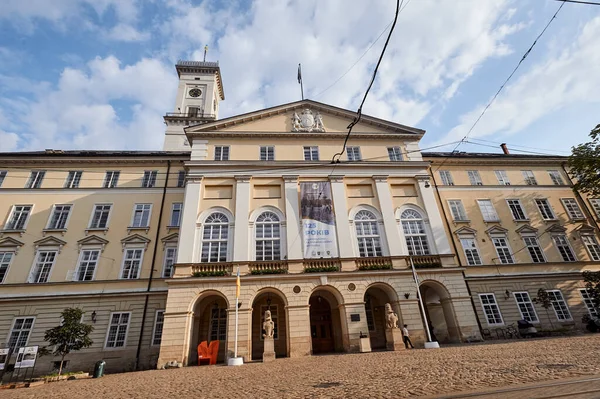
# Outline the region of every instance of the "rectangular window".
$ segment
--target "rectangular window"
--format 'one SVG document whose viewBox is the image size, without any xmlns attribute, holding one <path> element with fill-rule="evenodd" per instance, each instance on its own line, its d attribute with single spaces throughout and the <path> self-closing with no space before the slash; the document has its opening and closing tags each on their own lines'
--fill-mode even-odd
<svg viewBox="0 0 600 399">
<path fill-rule="evenodd" d="M 3 170 L 0 170 L 0 187 L 1 187 L 7 175 L 7 171 Z"/>
<path fill-rule="evenodd" d="M 122 313 L 112 313 L 110 319 L 105 348 L 122 348 L 126 346 L 126 340 L 129 324 L 131 312 L 124 312 Z"/>
<path fill-rule="evenodd" d="M 352 146 L 354 147 L 347 147 L 347 155 L 348 161 L 361 161 L 362 159 L 360 151 L 360 147 L 356 146 Z"/>
<path fill-rule="evenodd" d="M 590 257 L 593 261 L 600 261 L 600 246 L 599 246 L 595 236 L 591 235 L 582 235 L 581 237 L 584 244 L 589 253 Z"/>
<path fill-rule="evenodd" d="M 528 185 L 536 185 L 538 184 L 534 174 L 533 171 L 529 170 L 523 170 L 522 172 L 524 179 L 525 184 Z"/>
<path fill-rule="evenodd" d="M 104 189 L 105 188 L 113 188 L 117 186 L 119 177 L 120 175 L 120 171 L 107 171 L 105 177 L 103 184 Z"/>
<path fill-rule="evenodd" d="M 510 264 L 514 263 L 514 261 L 511 250 L 509 246 L 508 241 L 505 237 L 493 237 L 492 240 L 498 255 L 498 258 L 502 264 Z"/>
<path fill-rule="evenodd" d="M 278 306 L 276 305 L 262 305 L 260 311 L 261 319 L 260 326 L 262 326 L 265 321 L 264 316 L 266 311 L 269 310 L 271 311 L 271 317 L 274 324 L 273 337 L 276 340 L 278 340 Z M 261 336 L 262 338 L 262 333 Z"/>
<path fill-rule="evenodd" d="M 169 227 L 179 227 L 180 225 L 183 204 L 181 203 L 173 203 L 172 206 L 171 218 L 170 219 Z"/>
<path fill-rule="evenodd" d="M 387 147 L 387 149 L 390 161 L 403 161 L 403 158 L 400 147 Z"/>
<path fill-rule="evenodd" d="M 154 170 L 152 171 L 144 171 L 144 173 L 142 181 L 142 187 L 145 188 L 152 188 L 156 186 L 156 180 L 158 171 Z"/>
<path fill-rule="evenodd" d="M 66 229 L 67 223 L 72 207 L 72 205 L 55 205 L 53 212 L 48 225 L 47 229 L 54 229 L 61 230 Z"/>
<path fill-rule="evenodd" d="M 510 182 L 506 173 L 506 171 L 502 170 L 496 170 L 495 173 L 496 176 L 499 184 L 502 185 L 510 185 Z"/>
<path fill-rule="evenodd" d="M 13 252 L 0 252 L 0 282 L 1 284 L 4 280 L 8 272 L 9 267 L 14 254 Z"/>
<path fill-rule="evenodd" d="M 556 218 L 550 205 L 549 201 L 546 199 L 536 199 L 535 201 L 538 208 L 543 219 L 546 220 L 555 220 Z"/>
<path fill-rule="evenodd" d="M 106 229 L 108 225 L 108 221 L 112 205 L 108 204 L 96 204 L 94 208 L 92 219 L 89 228 L 94 229 Z"/>
<path fill-rule="evenodd" d="M 487 200 L 477 200 L 479 207 L 483 217 L 484 221 L 488 222 L 499 221 L 499 218 L 491 201 L 486 199 Z"/>
<path fill-rule="evenodd" d="M 483 309 L 488 325 L 492 326 L 497 325 L 502 325 L 503 321 L 497 302 L 496 303 L 495 295 L 490 293 L 491 294 L 479 294 L 480 299 Z"/>
<path fill-rule="evenodd" d="M 179 171 L 178 174 L 177 187 L 184 187 L 185 185 L 185 180 L 186 174 L 185 170 L 181 170 L 183 171 Z"/>
<path fill-rule="evenodd" d="M 29 283 L 44 283 L 48 282 L 51 271 L 56 259 L 57 251 L 38 251 L 34 265 L 28 280 Z"/>
<path fill-rule="evenodd" d="M 597 217 L 600 218 L 600 199 L 589 199 L 589 201 Z"/>
<path fill-rule="evenodd" d="M 553 235 L 553 240 L 564 262 L 573 262 L 577 260 L 573 251 L 570 245 L 566 236 L 564 235 Z"/>
<path fill-rule="evenodd" d="M 69 171 L 68 174 L 67 178 L 64 185 L 64 188 L 78 188 L 82 177 L 82 171 Z"/>
<path fill-rule="evenodd" d="M 481 265 L 482 263 L 478 249 L 474 238 L 460 238 L 460 241 L 463 248 L 468 265 Z"/>
<path fill-rule="evenodd" d="M 25 187 L 29 189 L 33 188 L 35 189 L 40 188 L 45 175 L 45 171 L 43 170 L 32 170 L 30 176 Z"/>
<path fill-rule="evenodd" d="M 176 261 L 176 255 L 177 249 L 174 247 L 167 247 L 165 250 L 165 254 L 163 268 L 163 278 L 169 278 L 173 276 L 174 269 L 174 265 Z"/>
<path fill-rule="evenodd" d="M 26 346 L 28 342 L 29 337 L 33 328 L 35 317 L 19 317 L 14 320 L 7 346 L 8 348 L 15 349 Z"/>
<path fill-rule="evenodd" d="M 25 230 L 27 222 L 29 218 L 32 209 L 32 205 L 15 205 L 13 208 L 12 214 L 8 222 L 5 227 L 5 230 Z"/>
<path fill-rule="evenodd" d="M 215 146 L 215 156 L 214 160 L 217 161 L 225 161 L 229 160 L 229 146 Z"/>
<path fill-rule="evenodd" d="M 450 171 L 444 170 L 440 170 L 442 171 L 439 171 L 440 176 L 443 185 L 453 186 L 454 184 L 454 182 L 451 174 Z"/>
<path fill-rule="evenodd" d="M 514 220 L 519 221 L 528 220 L 523 207 L 519 199 L 507 199 L 507 203 L 508 205 Z"/>
<path fill-rule="evenodd" d="M 77 272 L 75 277 L 75 281 L 89 281 L 93 280 L 97 265 L 100 254 L 100 250 L 83 250 L 81 253 L 78 267 Z"/>
<path fill-rule="evenodd" d="M 560 290 L 548 290 L 547 292 L 549 296 L 553 306 L 556 316 L 559 321 L 567 321 L 572 319 L 570 312 L 566 303 Z"/>
<path fill-rule="evenodd" d="M 467 221 L 468 219 L 463 204 L 461 200 L 449 200 L 448 202 L 454 221 Z"/>
<path fill-rule="evenodd" d="M 591 317 L 598 317 L 598 310 L 594 305 L 594 301 L 590 291 L 589 291 L 585 288 L 579 290 L 582 297 L 582 299 Z"/>
<path fill-rule="evenodd" d="M 153 332 L 152 345 L 160 345 L 161 341 L 164 323 L 164 310 L 158 310 L 156 313 L 154 327 Z"/>
<path fill-rule="evenodd" d="M 561 173 L 557 170 L 549 170 L 548 173 L 554 185 L 564 185 L 564 182 L 562 178 Z"/>
<path fill-rule="evenodd" d="M 226 338 L 227 330 L 226 332 L 227 320 L 227 311 L 225 308 L 213 307 L 211 310 L 211 315 L 209 331 L 209 341 L 217 340 L 224 341 Z"/>
<path fill-rule="evenodd" d="M 151 210 L 152 204 L 135 204 L 134 208 L 132 222 L 130 227 L 139 228 L 149 227 L 150 218 L 151 214 Z"/>
<path fill-rule="evenodd" d="M 566 211 L 568 215 L 571 220 L 578 220 L 585 219 L 581 209 L 578 204 L 574 198 L 562 198 L 561 200 Z"/>
<path fill-rule="evenodd" d="M 528 293 L 529 292 L 514 292 L 513 294 L 520 312 L 522 319 L 523 319 L 532 323 L 536 323 L 539 321 L 532 302 Z"/>
<path fill-rule="evenodd" d="M 274 146 L 261 146 L 260 149 L 260 160 L 263 161 L 274 161 Z"/>
<path fill-rule="evenodd" d="M 304 160 L 307 161 L 319 161 L 319 154 L 318 147 L 316 146 L 304 146 L 303 150 L 304 152 Z"/>
<path fill-rule="evenodd" d="M 471 185 L 483 185 L 479 172 L 480 171 L 474 170 L 469 170 L 467 171 L 469 180 Z"/>
<path fill-rule="evenodd" d="M 523 239 L 527 249 L 529 253 L 533 263 L 545 263 L 546 261 L 541 248 L 538 241 L 537 237 L 531 236 L 524 236 Z"/>
<path fill-rule="evenodd" d="M 139 276 L 139 272 L 141 268 L 142 259 L 143 253 L 143 249 L 126 249 L 124 256 L 122 270 L 121 279 L 137 279 Z"/>
</svg>

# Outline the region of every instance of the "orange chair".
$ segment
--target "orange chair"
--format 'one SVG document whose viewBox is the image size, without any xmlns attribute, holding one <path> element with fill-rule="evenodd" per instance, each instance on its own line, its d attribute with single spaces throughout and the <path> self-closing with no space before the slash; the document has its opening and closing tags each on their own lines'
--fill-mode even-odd
<svg viewBox="0 0 600 399">
<path fill-rule="evenodd" d="M 219 347 L 219 341 L 215 340 L 208 345 L 207 341 L 202 341 L 198 346 L 198 364 L 199 366 L 205 363 L 212 365 L 216 364 L 217 360 L 218 353 Z"/>
</svg>

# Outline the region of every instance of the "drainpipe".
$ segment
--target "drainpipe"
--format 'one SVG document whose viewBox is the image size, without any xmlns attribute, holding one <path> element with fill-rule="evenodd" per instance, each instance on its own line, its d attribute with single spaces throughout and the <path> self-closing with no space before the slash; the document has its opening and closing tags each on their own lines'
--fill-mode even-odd
<svg viewBox="0 0 600 399">
<path fill-rule="evenodd" d="M 597 222 L 595 217 L 595 213 L 590 210 L 587 203 L 582 197 L 579 192 L 574 189 L 573 190 L 573 191 L 581 204 L 583 204 L 583 206 L 586 212 L 598 230 L 600 231 L 600 227 Z M 565 162 L 561 162 L 561 166 L 567 177 L 571 186 L 575 186 L 570 176 L 565 167 Z"/>
<path fill-rule="evenodd" d="M 164 184 L 157 228 L 155 238 L 155 242 L 151 264 L 151 268 L 146 293 L 140 332 L 137 348 L 134 370 L 138 370 L 142 343 L 144 331 L 144 327 L 146 320 L 149 299 L 149 295 L 153 278 L 154 268 L 157 253 L 157 249 L 159 245 L 159 239 L 166 194 L 171 165 L 171 160 L 167 160 L 167 171 Z"/>
<path fill-rule="evenodd" d="M 440 205 L 441 210 L 449 233 L 450 235 L 452 244 L 455 251 L 456 257 L 458 261 L 459 267 L 463 267 L 461 259 L 459 255 L 459 251 L 456 243 L 455 238 L 450 225 L 440 194 L 437 182 L 433 173 L 430 166 L 429 171 L 432 179 Z M 461 271 L 463 277 L 473 309 L 476 318 L 477 324 L 481 335 L 483 336 L 482 328 L 483 328 L 479 319 L 471 291 L 469 285 L 466 280 L 466 276 L 464 270 Z"/>
</svg>

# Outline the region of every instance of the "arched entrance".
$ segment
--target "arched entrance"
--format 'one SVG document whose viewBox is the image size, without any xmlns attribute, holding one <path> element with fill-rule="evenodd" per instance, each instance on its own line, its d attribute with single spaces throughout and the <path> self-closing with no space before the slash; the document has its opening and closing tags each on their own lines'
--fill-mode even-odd
<svg viewBox="0 0 600 399">
<path fill-rule="evenodd" d="M 259 360 L 263 358 L 264 346 L 263 332 L 264 315 L 266 310 L 270 310 L 273 322 L 275 327 L 274 332 L 274 346 L 276 357 L 284 357 L 288 355 L 287 335 L 288 333 L 286 307 L 285 297 L 279 291 L 267 289 L 260 292 L 254 299 L 252 305 L 252 360 Z"/>
<path fill-rule="evenodd" d="M 188 362 L 188 365 L 197 365 L 198 353 L 197 349 L 199 344 L 203 341 L 211 342 L 215 340 L 219 340 L 218 362 L 224 362 L 227 343 L 227 326 L 228 304 L 224 296 L 216 292 L 207 294 L 199 299 L 193 309 L 192 330 Z"/>
<path fill-rule="evenodd" d="M 373 349 L 385 349 L 386 345 L 385 328 L 386 330 L 385 304 L 390 303 L 393 309 L 399 316 L 398 325 L 402 326 L 402 320 L 401 315 L 397 306 L 398 299 L 395 291 L 389 286 L 382 284 L 374 284 L 367 289 L 364 296 L 365 306 L 365 310 L 371 347 Z"/>
<path fill-rule="evenodd" d="M 425 309 L 430 328 L 433 332 L 435 336 L 433 339 L 439 342 L 446 342 L 457 343 L 461 342 L 460 336 L 460 332 L 456 318 L 451 298 L 447 290 L 441 283 L 434 281 L 426 281 L 420 284 L 420 293 Z"/>
<path fill-rule="evenodd" d="M 312 294 L 309 300 L 310 310 L 310 326 L 312 346 L 312 353 L 315 354 L 344 351 L 343 340 L 343 332 L 341 326 L 340 304 L 337 298 L 330 291 L 323 289 L 317 289 Z"/>
</svg>

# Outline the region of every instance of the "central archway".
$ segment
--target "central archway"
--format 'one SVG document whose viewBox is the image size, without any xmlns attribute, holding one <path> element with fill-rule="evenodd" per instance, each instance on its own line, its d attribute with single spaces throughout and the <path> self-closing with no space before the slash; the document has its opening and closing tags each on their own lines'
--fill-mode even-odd
<svg viewBox="0 0 600 399">
<path fill-rule="evenodd" d="M 228 306 L 226 298 L 216 291 L 212 292 L 207 292 L 199 298 L 193 308 L 192 331 L 190 338 L 188 365 L 198 365 L 198 345 L 205 340 L 209 343 L 216 340 L 220 341 L 217 362 L 224 362 L 227 343 L 227 328 Z"/>
<path fill-rule="evenodd" d="M 309 300 L 310 310 L 310 327 L 312 347 L 312 353 L 315 354 L 336 352 L 340 352 L 344 350 L 342 324 L 342 319 L 340 309 L 340 302 L 333 293 L 325 289 L 316 289 L 311 295 Z"/>
<path fill-rule="evenodd" d="M 368 287 L 364 294 L 365 307 L 365 311 L 369 333 L 370 343 L 372 349 L 386 349 L 386 340 L 385 331 L 386 327 L 385 304 L 390 303 L 394 312 L 396 312 L 399 318 L 398 322 L 398 326 L 402 326 L 402 317 L 397 306 L 398 300 L 397 294 L 393 288 L 383 283 L 377 283 Z"/>
<path fill-rule="evenodd" d="M 447 290 L 441 283 L 434 281 L 424 281 L 420 286 L 420 294 L 424 305 L 427 318 L 432 335 L 432 339 L 440 342 L 461 343 L 460 332 L 451 298 Z"/>
<path fill-rule="evenodd" d="M 254 299 L 252 305 L 252 360 L 259 360 L 263 358 L 264 346 L 263 330 L 264 316 L 266 309 L 270 310 L 274 326 L 274 346 L 276 357 L 284 357 L 288 356 L 288 342 L 287 337 L 288 333 L 286 307 L 286 303 L 285 298 L 282 293 L 274 289 L 265 289 L 258 294 Z"/>
</svg>

